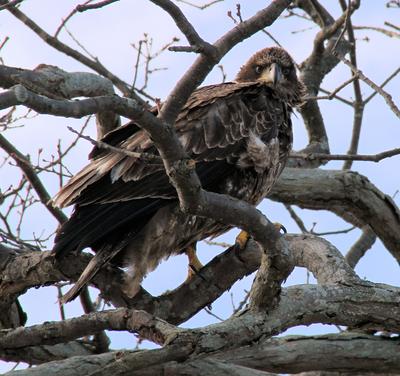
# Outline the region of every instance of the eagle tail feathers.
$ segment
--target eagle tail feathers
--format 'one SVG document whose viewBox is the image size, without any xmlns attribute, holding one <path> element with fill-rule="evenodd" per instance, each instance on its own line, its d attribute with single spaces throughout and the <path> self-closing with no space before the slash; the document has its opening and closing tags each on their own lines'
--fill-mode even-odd
<svg viewBox="0 0 400 376">
<path fill-rule="evenodd" d="M 91 281 L 101 268 L 111 260 L 115 255 L 121 251 L 121 247 L 119 246 L 115 247 L 114 249 L 110 250 L 110 246 L 105 246 L 97 252 L 88 264 L 82 273 L 78 280 L 70 290 L 60 298 L 60 303 L 63 304 L 67 303 L 75 299 L 80 293 L 83 288 Z"/>
</svg>

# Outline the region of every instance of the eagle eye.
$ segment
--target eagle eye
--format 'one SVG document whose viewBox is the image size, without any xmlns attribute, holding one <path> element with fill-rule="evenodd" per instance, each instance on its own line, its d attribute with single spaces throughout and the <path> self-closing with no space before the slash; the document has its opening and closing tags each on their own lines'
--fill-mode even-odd
<svg viewBox="0 0 400 376">
<path fill-rule="evenodd" d="M 289 68 L 284 68 L 283 67 L 282 72 L 284 76 L 288 76 L 290 73 L 291 69 Z"/>
<path fill-rule="evenodd" d="M 262 71 L 263 67 L 260 65 L 256 65 L 254 69 L 256 73 L 256 74 L 260 74 Z"/>
</svg>

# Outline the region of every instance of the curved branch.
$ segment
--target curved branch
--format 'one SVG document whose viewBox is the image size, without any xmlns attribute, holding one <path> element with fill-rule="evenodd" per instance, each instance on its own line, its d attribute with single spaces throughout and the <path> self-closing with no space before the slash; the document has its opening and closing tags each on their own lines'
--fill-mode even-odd
<svg viewBox="0 0 400 376">
<path fill-rule="evenodd" d="M 365 177 L 355 172 L 312 169 L 298 169 L 286 168 L 270 194 L 269 198 L 288 204 L 293 204 L 303 208 L 318 210 L 322 209 L 331 211 L 359 227 L 368 224 L 395 258 L 400 263 L 400 211 L 391 198 L 383 193 Z"/>
</svg>

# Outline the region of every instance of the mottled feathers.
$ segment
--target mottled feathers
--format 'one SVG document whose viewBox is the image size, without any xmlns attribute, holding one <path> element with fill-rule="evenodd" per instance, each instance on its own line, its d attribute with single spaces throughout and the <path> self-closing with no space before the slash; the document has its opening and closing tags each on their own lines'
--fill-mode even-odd
<svg viewBox="0 0 400 376">
<path fill-rule="evenodd" d="M 133 296 L 144 276 L 156 267 L 162 259 L 179 252 L 194 242 L 226 231 L 230 227 L 207 219 L 184 215 L 180 212 L 175 190 L 170 183 L 159 158 L 132 158 L 103 149 L 95 148 L 90 155 L 91 162 L 70 180 L 54 199 L 54 203 L 61 207 L 75 204 L 75 209 L 69 221 L 59 229 L 53 250 L 58 257 L 90 246 L 97 254 L 66 300 L 72 299 L 105 263 L 111 262 L 119 266 L 131 266 L 131 276 L 128 293 Z M 292 139 L 290 115 L 292 106 L 300 105 L 304 87 L 297 79 L 293 61 L 285 51 L 279 48 L 269 48 L 258 52 L 241 68 L 236 81 L 199 88 L 190 97 L 177 118 L 175 126 L 179 138 L 188 155 L 196 161 L 196 170 L 205 189 L 230 195 L 256 205 L 269 191 L 282 170 L 291 147 Z M 103 141 L 111 145 L 131 151 L 158 156 L 158 152 L 147 133 L 132 122 L 105 135 Z"/>
</svg>

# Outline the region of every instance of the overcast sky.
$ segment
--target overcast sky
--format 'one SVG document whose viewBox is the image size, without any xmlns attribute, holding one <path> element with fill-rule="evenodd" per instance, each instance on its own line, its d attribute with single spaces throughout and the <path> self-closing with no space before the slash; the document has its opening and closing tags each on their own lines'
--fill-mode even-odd
<svg viewBox="0 0 400 376">
<path fill-rule="evenodd" d="M 131 1 L 123 0 L 105 8 L 77 15 L 68 22 L 67 28 L 79 41 L 111 71 L 130 84 L 133 80 L 136 52 L 130 44 L 135 44 L 146 35 L 154 40 L 152 46 L 154 53 L 175 37 L 181 38 L 178 44 L 186 45 L 186 41 L 168 15 L 146 0 Z M 23 24 L 6 11 L 0 11 L 0 41 L 9 36 L 9 40 L 0 53 L 3 63 L 7 65 L 31 69 L 42 63 L 58 66 L 67 71 L 91 71 L 86 67 L 46 45 Z M 38 147 L 44 147 L 43 157 L 48 158 L 55 153 L 57 140 L 61 138 L 65 146 L 73 137 L 67 129 L 67 125 L 80 126 L 83 120 L 61 119 L 43 115 L 31 120 L 26 127 L 10 130 L 4 133 L 25 154 L 34 154 Z M 359 68 L 376 83 L 380 83 L 399 65 L 400 39 L 391 39 L 377 32 L 360 30 L 357 34 Z M 400 122 L 377 95 L 366 108 L 359 153 L 372 154 L 400 146 Z M 278 20 L 269 30 L 300 64 L 312 50 L 312 38 L 318 30 L 312 24 L 297 17 Z M 165 98 L 194 59 L 194 54 L 166 52 L 153 61 L 151 68 L 162 68 L 152 74 L 147 90 L 154 97 Z M 227 14 L 228 9 L 235 13 L 236 0 L 221 2 L 203 11 L 182 4 L 182 9 L 204 39 L 212 43 L 234 26 Z M 332 153 L 347 153 L 352 129 L 352 112 L 350 107 L 334 101 L 320 102 L 326 124 Z M 358 265 L 356 270 L 360 276 L 374 281 L 400 285 L 398 267 L 379 240 Z M 52 35 L 62 20 L 79 1 L 26 0 L 20 8 Z M 59 319 L 55 287 L 31 291 L 20 298 L 28 315 L 28 325 Z M 400 188 L 398 169 L 400 158 L 396 157 L 379 163 L 355 162 L 353 168 L 366 176 L 385 193 L 391 196 Z M 162 293 L 166 288 L 174 288 L 185 279 L 187 260 L 183 256 L 174 258 L 165 263 L 145 281 L 144 287 L 154 294 Z M 257 50 L 274 44 L 266 35 L 260 32 L 237 46 L 223 58 L 222 63 L 228 80 L 233 79 L 240 66 Z M 353 19 L 354 25 L 383 27 L 386 20 L 398 25 L 400 10 L 385 8 L 386 1 L 365 0 Z M 309 229 L 316 222 L 315 230 L 320 232 L 346 228 L 350 226 L 329 212 L 296 209 Z M 252 277 L 240 282 L 213 305 L 213 312 L 226 319 L 232 311 L 231 294 L 235 305 L 242 299 L 244 289 L 249 289 Z M 269 219 L 283 223 L 289 232 L 300 232 L 282 205 L 265 200 L 260 207 Z M 40 221 L 34 220 L 24 230 L 26 237 L 43 232 L 52 233 L 57 225 L 50 217 L 42 216 Z M 72 171 L 76 172 L 87 163 L 88 142 L 83 141 L 68 159 Z M 346 67 L 338 67 L 324 80 L 323 88 L 333 89 L 350 77 Z M 328 237 L 344 254 L 361 233 L 355 230 L 346 235 Z M 308 143 L 300 116 L 294 118 L 294 145 L 297 150 Z M 113 348 L 132 348 L 135 344 L 131 334 L 112 333 Z M 265 0 L 242 1 L 242 16 L 247 18 L 266 5 Z M 214 318 L 203 311 L 183 325 L 194 327 L 216 322 Z M 16 171 L 11 168 L 0 170 L 1 189 L 18 179 Z M 399 85 L 400 80 L 397 76 L 386 88 L 396 102 L 400 103 Z M 200 258 L 206 263 L 221 247 L 200 246 Z M 299 268 L 288 280 L 288 284 L 306 283 L 306 271 Z M 327 329 L 319 325 L 311 328 L 297 328 L 289 333 L 319 333 Z M 204 84 L 221 82 L 221 72 L 217 67 L 207 78 Z M 336 1 L 322 1 L 335 16 L 342 14 Z M 79 303 L 67 304 L 67 315 L 72 316 L 80 313 Z M 46 181 L 53 196 L 58 191 L 57 179 L 49 177 Z M 75 48 L 79 48 L 64 29 L 60 35 L 61 39 Z M 342 162 L 331 162 L 322 168 L 337 169 L 342 167 Z M 351 86 L 340 93 L 347 98 L 352 98 Z M 222 237 L 223 241 L 232 242 L 235 234 L 230 233 Z M 30 214 L 32 218 L 44 212 L 32 210 Z M 362 84 L 363 93 L 368 95 L 372 91 Z M 86 134 L 95 135 L 93 124 Z M 9 369 L 10 365 L 4 365 L 0 370 Z M 394 198 L 399 205 L 399 194 Z"/>
</svg>

